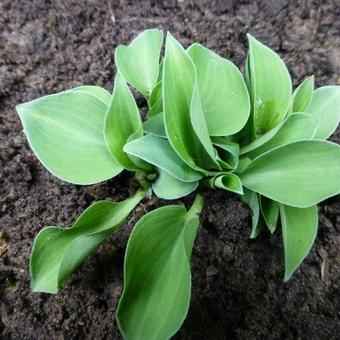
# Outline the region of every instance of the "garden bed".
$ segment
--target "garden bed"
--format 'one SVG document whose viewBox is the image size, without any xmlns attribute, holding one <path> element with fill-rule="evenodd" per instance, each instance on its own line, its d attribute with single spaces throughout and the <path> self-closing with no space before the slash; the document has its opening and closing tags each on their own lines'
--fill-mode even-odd
<svg viewBox="0 0 340 340">
<path fill-rule="evenodd" d="M 30 293 L 28 259 L 35 235 L 45 225 L 68 226 L 92 202 L 101 199 L 119 200 L 134 192 L 137 185 L 127 172 L 106 183 L 84 187 L 64 183 L 54 177 L 43 168 L 27 145 L 19 120 L 14 109 L 15 104 L 83 84 L 97 84 L 111 91 L 114 73 L 113 52 L 118 43 L 127 43 L 143 29 L 157 27 L 168 30 L 186 46 L 195 41 L 202 43 L 240 66 L 247 50 L 245 33 L 250 32 L 280 54 L 286 62 L 294 80 L 299 82 L 309 75 L 315 74 L 317 86 L 340 83 L 340 8 L 335 1 L 326 1 L 321 5 L 313 1 L 291 2 L 283 0 L 256 2 L 248 1 L 123 1 L 54 1 L 53 5 L 43 1 L 4 1 L 0 2 L 0 47 L 0 79 L 0 338 L 9 339 L 85 339 L 121 338 L 114 319 L 117 302 L 122 290 L 124 252 L 128 236 L 134 223 L 146 212 L 166 203 L 154 197 L 140 205 L 122 228 L 77 270 L 58 295 Z M 265 232 L 255 240 L 249 239 L 251 221 L 250 210 L 232 194 L 222 191 L 207 191 L 205 208 L 201 217 L 201 226 L 192 255 L 192 299 L 188 316 L 176 339 L 252 339 L 259 338 L 282 339 L 336 339 L 340 333 L 340 288 L 339 284 L 340 262 L 340 197 L 334 197 L 320 205 L 320 224 L 317 241 L 306 260 L 288 283 L 283 283 L 283 252 L 280 232 L 273 236 Z M 340 143 L 340 129 L 331 139 Z"/>
</svg>

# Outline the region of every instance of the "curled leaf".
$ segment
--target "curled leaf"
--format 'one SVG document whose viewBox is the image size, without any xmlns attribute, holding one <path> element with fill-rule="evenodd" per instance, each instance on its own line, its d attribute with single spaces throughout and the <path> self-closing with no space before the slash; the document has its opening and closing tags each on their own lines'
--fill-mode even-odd
<svg viewBox="0 0 340 340">
<path fill-rule="evenodd" d="M 37 235 L 33 248 L 30 263 L 30 269 L 32 280 L 31 285 L 33 291 L 40 292 L 56 293 L 64 282 L 79 265 L 105 240 L 117 229 L 122 225 L 129 214 L 133 209 L 145 195 L 145 191 L 138 191 L 135 196 L 124 201 L 116 203 L 108 201 L 99 201 L 87 208 L 70 228 L 49 227 L 45 228 Z"/>
</svg>

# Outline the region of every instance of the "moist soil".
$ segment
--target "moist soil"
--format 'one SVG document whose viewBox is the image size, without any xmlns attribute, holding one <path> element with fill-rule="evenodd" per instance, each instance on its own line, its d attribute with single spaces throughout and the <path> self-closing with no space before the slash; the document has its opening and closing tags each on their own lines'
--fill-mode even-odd
<svg viewBox="0 0 340 340">
<path fill-rule="evenodd" d="M 246 33 L 250 32 L 277 51 L 288 64 L 295 85 L 311 74 L 315 74 L 317 86 L 340 83 L 340 1 L 219 1 L 103 1 L 40 1 L 0 0 L 0 179 L 0 333 L 2 339 L 121 339 L 114 317 L 118 300 L 122 291 L 123 260 L 127 239 L 133 225 L 144 213 L 168 202 L 154 198 L 139 205 L 123 227 L 105 243 L 76 271 L 57 295 L 31 293 L 28 269 L 29 256 L 35 235 L 46 225 L 68 226 L 91 203 L 100 199 L 121 200 L 134 192 L 136 185 L 131 174 L 125 173 L 105 183 L 83 187 L 65 183 L 52 176 L 41 165 L 28 146 L 14 108 L 15 104 L 83 84 L 97 84 L 111 91 L 114 73 L 113 53 L 118 43 L 127 43 L 143 29 L 157 27 L 170 31 L 186 46 L 193 42 L 200 42 L 242 67 L 246 54 Z M 316 243 L 304 263 L 288 283 L 283 283 L 283 254 L 281 233 L 264 233 L 254 241 L 249 239 L 251 216 L 249 209 L 235 196 L 223 191 L 207 191 L 205 207 L 201 217 L 201 226 L 192 255 L 192 298 L 188 316 L 175 339 L 340 339 L 340 315 L 340 200 L 339 195 L 320 204 L 320 225 Z M 331 139 L 340 143 L 340 130 Z M 190 198 L 179 203 L 190 204 Z"/>
</svg>

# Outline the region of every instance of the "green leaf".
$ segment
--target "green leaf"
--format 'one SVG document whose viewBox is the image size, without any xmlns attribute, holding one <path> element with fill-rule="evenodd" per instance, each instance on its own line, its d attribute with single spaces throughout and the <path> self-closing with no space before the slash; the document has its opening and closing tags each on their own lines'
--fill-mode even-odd
<svg viewBox="0 0 340 340">
<path fill-rule="evenodd" d="M 216 188 L 220 188 L 229 191 L 243 195 L 243 192 L 242 183 L 240 179 L 237 175 L 231 173 L 227 173 L 225 174 L 219 175 L 215 177 L 211 180 L 212 182 L 212 186 Z"/>
<path fill-rule="evenodd" d="M 306 208 L 296 208 L 280 204 L 280 212 L 282 228 L 284 248 L 285 258 L 285 272 L 284 281 L 288 281 L 294 272 L 299 266 L 308 254 L 316 238 L 318 225 L 318 218 L 317 207 L 313 206 Z"/>
<path fill-rule="evenodd" d="M 195 190 L 198 186 L 198 181 L 194 182 L 183 182 L 172 176 L 164 170 L 158 168 L 158 172 L 159 176 L 152 186 L 153 190 L 158 197 L 164 199 L 170 200 L 175 199 L 186 196 Z"/>
<path fill-rule="evenodd" d="M 251 143 L 241 149 L 241 155 L 248 153 L 248 157 L 254 158 L 261 154 L 280 146 L 282 146 L 294 142 L 304 140 L 312 139 L 317 131 L 319 125 L 320 119 L 304 113 L 293 113 L 286 120 Z"/>
<path fill-rule="evenodd" d="M 318 89 L 314 91 L 312 99 L 305 111 L 306 112 L 320 118 L 320 124 L 318 129 L 314 137 L 316 139 L 326 139 L 331 136 L 336 129 L 339 123 L 340 119 L 340 86 L 326 86 Z"/>
<path fill-rule="evenodd" d="M 279 215 L 279 204 L 276 202 L 263 196 L 260 196 L 260 206 L 263 217 L 266 224 L 268 228 L 272 234 L 275 232 Z"/>
<path fill-rule="evenodd" d="M 234 64 L 199 44 L 193 44 L 188 50 L 189 55 L 193 61 L 197 71 L 197 79 L 206 121 L 210 136 L 225 136 L 234 134 L 241 130 L 247 122 L 250 112 L 250 102 L 248 92 L 240 71 Z"/>
<path fill-rule="evenodd" d="M 244 186 L 267 197 L 284 204 L 301 208 L 311 206 L 340 192 L 340 146 L 331 142 L 311 140 L 292 143 L 275 149 L 256 158 L 252 162 L 243 173 L 239 175 Z"/>
<path fill-rule="evenodd" d="M 118 73 L 116 76 L 112 98 L 110 105 L 106 114 L 104 130 L 105 139 L 109 150 L 114 158 L 125 168 L 132 171 L 137 170 L 136 166 L 129 157 L 123 150 L 124 146 L 133 134 L 133 138 L 140 138 L 143 134 L 142 123 L 138 108 L 134 99 L 123 77 Z"/>
<path fill-rule="evenodd" d="M 276 126 L 283 120 L 287 113 L 290 102 L 292 87 L 290 75 L 284 63 L 276 53 L 248 34 L 249 50 L 249 67 L 251 87 L 253 110 L 253 118 L 256 135 L 261 135 L 267 132 Z"/>
<path fill-rule="evenodd" d="M 87 208 L 70 228 L 48 227 L 39 232 L 34 243 L 30 263 L 30 269 L 32 280 L 32 290 L 36 292 L 41 292 L 56 293 L 64 282 L 79 265 L 106 239 L 117 229 L 122 225 L 129 214 L 144 196 L 146 191 L 138 191 L 134 197 L 121 202 L 116 203 L 108 201 L 99 201 Z"/>
<path fill-rule="evenodd" d="M 122 171 L 122 167 L 113 159 L 106 146 L 103 133 L 105 115 L 107 107 L 93 95 L 84 92 L 74 91 L 68 91 L 57 94 L 49 95 L 33 101 L 15 106 L 22 122 L 26 136 L 32 149 L 41 162 L 51 173 L 65 181 L 85 185 L 104 181 L 115 176 Z"/>
<path fill-rule="evenodd" d="M 193 182 L 199 180 L 202 176 L 183 162 L 172 148 L 168 141 L 166 139 L 154 136 L 150 134 L 125 144 L 124 151 L 131 155 L 135 156 L 162 169 L 179 180 L 185 182 Z"/>
<path fill-rule="evenodd" d="M 252 226 L 250 238 L 254 239 L 255 238 L 259 235 L 263 228 L 263 226 L 260 222 L 260 207 L 258 195 L 254 192 L 250 190 L 246 189 L 244 189 L 244 193 L 245 194 L 240 197 L 242 201 L 248 205 L 251 210 L 252 214 Z"/>
<path fill-rule="evenodd" d="M 193 244 L 199 225 L 198 213 L 200 208 L 186 212 L 185 208 L 180 206 L 168 206 L 157 209 L 146 215 L 137 223 L 131 234 L 127 247 L 124 266 L 124 290 L 118 306 L 117 317 L 118 325 L 125 339 L 146 339 L 151 340 L 168 339 L 175 334 L 183 322 L 187 314 L 190 302 L 191 288 L 190 260 Z"/>
<path fill-rule="evenodd" d="M 306 78 L 297 88 L 292 95 L 293 111 L 294 112 L 305 112 L 305 111 L 309 104 L 311 100 L 313 95 L 314 85 L 314 76 L 313 76 Z"/>
<path fill-rule="evenodd" d="M 84 92 L 86 93 L 94 96 L 100 101 L 108 107 L 110 103 L 111 99 L 111 94 L 106 90 L 105 89 L 98 86 L 86 85 L 82 85 L 84 86 L 79 86 L 72 89 L 70 91 Z"/>
<path fill-rule="evenodd" d="M 148 100 L 148 102 L 149 110 L 147 115 L 148 117 L 152 117 L 162 112 L 163 110 L 162 90 L 162 83 L 163 82 L 159 81 L 154 88 Z"/>
<path fill-rule="evenodd" d="M 148 29 L 139 34 L 128 46 L 121 45 L 116 48 L 115 55 L 115 61 L 118 69 L 127 82 L 133 86 L 138 90 L 147 98 L 151 93 L 158 80 L 159 74 L 159 63 L 160 55 L 163 39 L 163 32 L 158 29 Z"/>
<path fill-rule="evenodd" d="M 163 70 L 163 101 L 164 117 L 166 132 L 170 143 L 179 156 L 190 166 L 194 169 L 199 171 L 219 167 L 214 158 L 214 152 L 208 135 L 197 87 L 195 85 L 196 81 L 195 68 L 189 56 L 180 44 L 168 33 L 166 42 L 165 55 Z"/>
<path fill-rule="evenodd" d="M 164 124 L 164 115 L 162 112 L 158 114 L 147 119 L 143 124 L 143 126 L 144 132 L 152 134 L 159 137 L 166 138 L 168 138 L 167 137 Z"/>
<path fill-rule="evenodd" d="M 214 137 L 213 140 L 213 144 L 217 150 L 219 156 L 221 161 L 220 165 L 221 165 L 223 169 L 227 169 L 234 170 L 238 167 L 239 155 L 239 145 L 235 143 L 231 142 L 228 141 L 223 138 L 218 137 Z"/>
</svg>

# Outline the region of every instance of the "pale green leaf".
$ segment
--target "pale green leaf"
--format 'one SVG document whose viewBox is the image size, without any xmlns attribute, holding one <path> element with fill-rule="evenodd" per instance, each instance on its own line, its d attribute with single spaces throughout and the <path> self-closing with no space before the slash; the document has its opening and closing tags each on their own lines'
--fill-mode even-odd
<svg viewBox="0 0 340 340">
<path fill-rule="evenodd" d="M 131 155 L 139 158 L 162 169 L 179 180 L 185 182 L 195 182 L 203 176 L 194 170 L 181 160 L 169 143 L 168 140 L 149 134 L 138 139 L 132 141 L 125 145 L 124 151 Z"/>
<path fill-rule="evenodd" d="M 263 196 L 260 196 L 260 206 L 263 218 L 268 228 L 272 234 L 275 232 L 279 215 L 279 204 L 276 202 Z"/>
<path fill-rule="evenodd" d="M 313 76 L 306 78 L 296 89 L 293 93 L 292 98 L 293 109 L 292 107 L 293 112 L 305 112 L 305 111 L 309 104 L 311 100 L 313 95 L 314 85 L 314 76 Z"/>
<path fill-rule="evenodd" d="M 331 142 L 311 140 L 305 141 L 295 142 L 272 150 L 264 154 L 253 160 L 243 173 L 239 175 L 244 186 L 267 197 L 284 204 L 297 207 L 308 207 L 337 194 L 340 192 L 340 146 Z"/>
<path fill-rule="evenodd" d="M 160 55 L 163 39 L 163 32 L 158 29 L 148 29 L 139 34 L 128 46 L 121 45 L 116 48 L 115 55 L 115 61 L 118 69 L 127 82 L 133 86 L 145 96 L 148 97 L 151 93 L 158 80 L 159 74 L 159 63 Z"/>
<path fill-rule="evenodd" d="M 190 301 L 191 289 L 190 257 L 199 224 L 198 213 L 200 209 L 187 212 L 183 206 L 166 206 L 158 209 L 144 216 L 135 226 L 129 240 L 126 252 L 124 267 L 124 290 L 118 306 L 117 319 L 119 327 L 125 339 L 146 339 L 151 340 L 168 339 L 175 334 L 183 322 L 188 311 Z"/>
<path fill-rule="evenodd" d="M 240 71 L 234 64 L 199 44 L 193 44 L 188 50 L 189 55 L 193 61 L 197 71 L 197 79 L 202 102 L 203 109 L 209 133 L 212 136 L 225 136 L 234 134 L 241 130 L 247 122 L 250 112 L 250 102 L 248 92 Z"/>
<path fill-rule="evenodd" d="M 136 139 L 143 135 L 142 123 L 138 108 L 134 99 L 134 98 L 122 76 L 118 73 L 116 76 L 112 98 L 108 110 L 106 114 L 104 130 L 105 139 L 109 150 L 114 158 L 125 168 L 132 171 L 137 170 L 136 166 L 129 157 L 122 149 L 132 135 Z"/>
<path fill-rule="evenodd" d="M 70 90 L 73 91 L 84 92 L 90 94 L 94 96 L 104 104 L 108 107 L 110 103 L 111 99 L 111 94 L 106 90 L 105 89 L 98 86 L 86 85 L 82 85 L 84 86 L 79 86 L 72 89 Z"/>
<path fill-rule="evenodd" d="M 256 135 L 261 135 L 269 131 L 281 122 L 286 115 L 289 107 L 292 89 L 291 79 L 288 71 L 284 63 L 278 55 L 268 47 L 264 45 L 249 34 L 248 33 L 249 51 L 249 66 L 251 88 L 253 109 L 253 118 Z"/>
<path fill-rule="evenodd" d="M 195 131 L 192 124 L 192 118 L 196 118 L 196 114 L 201 118 L 202 112 L 200 112 L 199 94 L 197 92 L 193 102 L 193 97 L 196 78 L 194 65 L 186 52 L 180 44 L 168 33 L 166 43 L 165 56 L 163 70 L 163 103 L 165 127 L 167 135 L 172 146 L 178 154 L 188 165 L 197 170 L 209 170 L 217 165 L 215 161 L 211 159 L 210 151 L 205 149 Z M 199 123 L 195 122 L 195 127 L 197 130 Z M 190 112 L 192 108 L 195 112 Z M 202 129 L 207 128 L 203 126 Z"/>
<path fill-rule="evenodd" d="M 158 168 L 158 177 L 152 186 L 153 190 L 158 197 L 164 199 L 171 200 L 186 196 L 195 190 L 198 186 L 198 182 L 183 182 L 172 176 L 164 170 Z"/>
<path fill-rule="evenodd" d="M 149 110 L 147 114 L 148 117 L 152 117 L 163 111 L 162 89 L 162 83 L 160 80 L 155 86 L 152 91 L 148 101 Z"/>
<path fill-rule="evenodd" d="M 248 157 L 255 158 L 255 157 L 277 147 L 285 145 L 296 141 L 312 139 L 317 131 L 319 125 L 320 119 L 304 113 L 292 113 L 286 120 L 251 143 L 241 149 L 241 155 L 248 153 Z"/>
<path fill-rule="evenodd" d="M 37 235 L 33 248 L 30 263 L 30 269 L 32 280 L 31 286 L 33 291 L 41 292 L 56 293 L 64 282 L 79 265 L 106 239 L 122 224 L 128 215 L 144 196 L 146 191 L 138 191 L 134 197 L 121 202 L 116 203 L 108 201 L 100 201 L 95 203 L 85 210 L 82 214 L 70 228 L 48 227 L 44 229 Z"/>
<path fill-rule="evenodd" d="M 159 137 L 166 138 L 168 138 L 167 137 L 164 124 L 164 115 L 162 112 L 158 114 L 147 119 L 143 124 L 143 126 L 144 132 L 152 134 Z"/>
<path fill-rule="evenodd" d="M 318 89 L 313 92 L 313 96 L 311 101 L 305 111 L 306 112 L 312 115 L 320 118 L 320 124 L 318 129 L 314 137 L 316 139 L 327 139 L 336 129 L 339 123 L 340 119 L 340 86 L 326 86 Z"/>
<path fill-rule="evenodd" d="M 50 95 L 41 98 L 24 104 L 17 105 L 16 109 L 21 119 L 27 138 L 32 149 L 41 162 L 51 173 L 65 181 L 85 185 L 104 181 L 115 176 L 122 171 L 122 167 L 114 160 L 106 146 L 103 132 L 105 115 L 107 108 L 105 104 L 94 96 L 82 91 L 66 91 L 58 94 Z"/>
<path fill-rule="evenodd" d="M 285 272 L 284 281 L 289 280 L 294 272 L 299 266 L 308 254 L 316 238 L 318 225 L 318 218 L 317 207 L 313 206 L 306 208 L 296 208 L 280 204 L 280 211 L 285 257 Z"/>
</svg>

